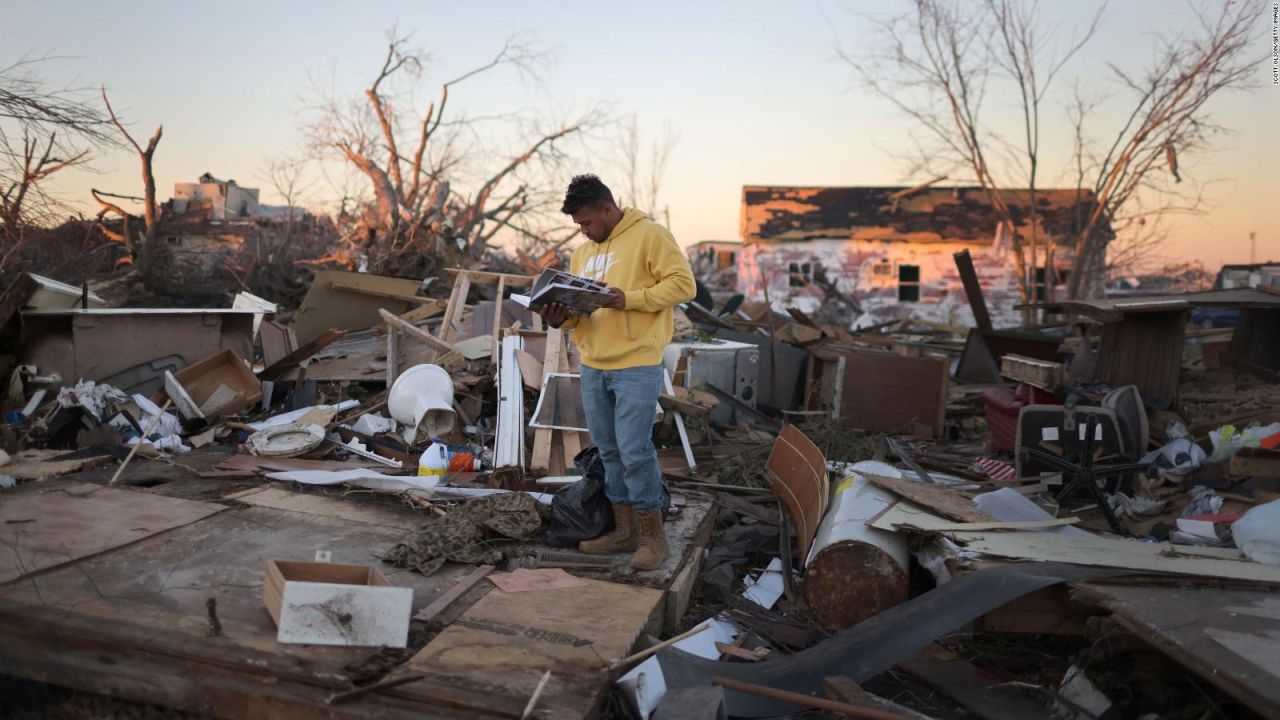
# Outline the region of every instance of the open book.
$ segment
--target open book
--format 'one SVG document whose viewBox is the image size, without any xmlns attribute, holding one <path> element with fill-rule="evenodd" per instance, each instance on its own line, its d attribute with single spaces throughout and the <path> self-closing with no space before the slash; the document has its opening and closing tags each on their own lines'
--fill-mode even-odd
<svg viewBox="0 0 1280 720">
<path fill-rule="evenodd" d="M 568 273 L 546 268 L 533 284 L 529 295 L 510 295 L 511 299 L 535 311 L 549 304 L 556 303 L 564 305 L 570 314 L 583 317 L 588 316 L 609 302 L 611 295 L 604 284 Z"/>
</svg>

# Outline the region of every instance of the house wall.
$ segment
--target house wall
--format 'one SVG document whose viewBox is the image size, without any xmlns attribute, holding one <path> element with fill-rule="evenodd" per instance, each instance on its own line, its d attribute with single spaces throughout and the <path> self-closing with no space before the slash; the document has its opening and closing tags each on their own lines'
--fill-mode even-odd
<svg viewBox="0 0 1280 720">
<path fill-rule="evenodd" d="M 812 315 L 826 302 L 823 290 L 811 283 L 813 268 L 819 263 L 842 294 L 855 299 L 866 312 L 857 325 L 864 326 L 910 316 L 926 321 L 972 327 L 975 323 L 952 254 L 964 249 L 969 249 L 995 327 L 1019 326 L 1021 318 L 1013 306 L 1020 301 L 1014 260 L 1009 250 L 993 243 L 941 242 L 914 242 L 902 240 L 836 239 L 815 239 L 791 243 L 754 242 L 744 246 L 738 260 L 738 283 L 749 300 L 764 300 L 764 279 L 768 280 L 769 298 L 776 311 L 794 307 Z M 919 268 L 919 300 L 899 301 L 899 274 L 903 265 Z M 800 286 L 793 284 L 791 271 L 793 263 L 801 269 Z M 1054 297 L 1062 297 L 1066 286 L 1058 284 Z M 1060 271 L 1069 267 L 1058 263 Z"/>
<path fill-rule="evenodd" d="M 241 187 L 237 185 L 227 185 L 224 209 L 226 218 L 245 217 L 253 217 L 257 215 L 259 190 Z"/>
<path fill-rule="evenodd" d="M 220 183 L 175 183 L 174 198 L 187 200 L 190 208 L 210 208 L 210 219 L 223 220 L 240 216 L 242 207 L 250 218 L 258 213 L 258 189 L 248 188 Z"/>
</svg>

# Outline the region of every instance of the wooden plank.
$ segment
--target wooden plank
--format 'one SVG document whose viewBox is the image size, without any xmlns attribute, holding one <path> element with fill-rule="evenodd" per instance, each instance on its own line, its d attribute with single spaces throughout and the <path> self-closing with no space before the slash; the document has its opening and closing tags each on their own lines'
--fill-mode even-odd
<svg viewBox="0 0 1280 720">
<path fill-rule="evenodd" d="M 392 387 L 400 374 L 401 359 L 400 354 L 400 331 L 391 325 L 384 325 L 387 331 L 386 352 L 386 385 L 388 389 Z"/>
<path fill-rule="evenodd" d="M 531 389 L 537 390 L 541 388 L 543 373 L 543 363 L 532 354 L 521 349 L 516 355 L 517 361 L 520 367 L 522 379 L 525 386 Z"/>
<path fill-rule="evenodd" d="M 532 285 L 537 276 L 471 270 L 460 268 L 446 268 L 447 272 L 457 275 L 463 275 L 476 280 L 483 280 L 489 282 L 504 280 L 506 284 L 512 287 L 523 287 Z"/>
<path fill-rule="evenodd" d="M 1072 517 L 1051 519 L 1035 521 L 1007 522 L 998 522 L 946 523 L 930 526 L 927 531 L 938 532 L 972 531 L 993 530 L 1021 530 L 1044 529 L 1070 525 L 1080 522 L 1080 517 Z M 915 528 L 911 523 L 898 523 L 895 527 Z"/>
<path fill-rule="evenodd" d="M 965 293 L 979 331 L 990 331 L 993 327 L 981 287 L 969 250 L 965 249 L 952 254 L 959 273 Z"/>
<path fill-rule="evenodd" d="M 368 657 L 368 648 L 289 646 L 276 642 L 277 629 L 264 605 L 261 591 L 266 559 L 312 561 L 317 550 L 330 551 L 334 562 L 378 567 L 393 586 L 415 589 L 414 608 L 421 606 L 471 568 L 450 563 L 430 577 L 383 563 L 380 556 L 405 536 L 405 530 L 319 515 L 260 507 L 239 507 L 225 510 L 199 521 L 90 558 L 1 586 L 0 598 L 32 606 L 69 607 L 106 627 L 120 621 L 144 623 L 149 630 L 129 640 L 135 654 L 150 652 L 154 637 L 167 633 L 203 638 L 209 633 L 205 609 L 207 599 L 214 596 L 224 633 L 215 643 L 230 657 L 256 650 L 276 656 L 280 664 L 299 663 L 341 678 L 344 666 Z"/>
<path fill-rule="evenodd" d="M 452 344 L 437 338 L 411 324 L 405 322 L 398 317 L 384 310 L 380 310 L 379 315 L 389 327 L 393 327 L 407 337 L 427 345 L 438 353 L 445 354 L 458 352 L 457 348 Z"/>
<path fill-rule="evenodd" d="M 362 720 L 372 717 L 409 720 L 423 717 L 426 709 L 431 716 L 456 720 L 472 716 L 391 697 L 373 696 L 345 707 L 328 707 L 324 700 L 333 692 L 350 688 L 342 672 L 271 653 L 243 648 L 226 637 L 208 638 L 192 632 L 163 631 L 125 615 L 104 623 L 99 618 L 58 608 L 0 602 L 0 674 L 189 713 L 196 716 L 226 718 L 268 717 L 289 720 L 323 717 L 339 720 Z"/>
<path fill-rule="evenodd" d="M 189 524 L 225 509 L 223 506 L 86 483 L 78 483 L 42 492 L 29 491 L 10 494 L 0 506 L 0 525 L 4 530 L 0 540 L 5 549 L 0 555 L 0 584 L 138 541 L 161 532 Z"/>
<path fill-rule="evenodd" d="M 866 691 L 858 683 L 846 676 L 830 676 L 823 678 L 824 694 L 830 699 L 857 706 L 897 713 L 906 717 L 921 720 L 932 720 L 928 716 L 884 698 Z"/>
<path fill-rule="evenodd" d="M 664 631 L 668 634 L 673 634 L 679 630 L 683 618 L 689 607 L 693 592 L 697 584 L 704 554 L 701 547 L 695 547 L 682 569 L 675 577 L 666 592 L 664 614 Z"/>
<path fill-rule="evenodd" d="M 39 481 L 96 467 L 115 460 L 115 456 L 107 453 L 92 457 L 63 460 L 54 460 L 55 457 L 68 454 L 66 450 L 33 449 L 16 452 L 8 464 L 0 468 L 0 474 L 7 475 L 20 480 Z"/>
<path fill-rule="evenodd" d="M 1132 569 L 1136 573 L 1169 573 L 1280 584 L 1280 567 L 1251 562 L 1239 555 L 1237 559 L 1221 556 L 1210 557 L 1203 549 L 1184 548 L 1166 543 L 1150 543 L 1129 539 L 1019 531 L 1006 532 L 960 532 L 951 534 L 968 550 L 995 556 L 1019 559 L 1064 562 L 1083 565 Z M 1229 555 L 1238 555 L 1237 550 Z"/>
<path fill-rule="evenodd" d="M 535 428 L 534 441 L 531 454 L 530 467 L 534 470 L 544 470 L 550 468 L 553 431 L 547 428 Z M 547 331 L 546 348 L 544 355 L 543 374 L 544 379 L 548 374 L 558 372 L 564 347 L 563 340 L 563 332 L 557 328 L 552 328 Z"/>
<path fill-rule="evenodd" d="M 736 646 L 716 641 L 714 644 L 715 648 L 720 652 L 722 657 L 727 656 L 751 662 L 758 662 L 765 659 L 765 655 Z"/>
<path fill-rule="evenodd" d="M 450 343 L 457 339 L 462 317 L 466 307 L 466 300 L 470 290 L 472 280 L 470 274 L 462 274 L 456 280 L 455 290 L 456 296 L 450 302 L 440 329 L 440 340 Z"/>
<path fill-rule="evenodd" d="M 996 686 L 1002 683 L 986 678 L 978 668 L 965 660 L 957 658 L 944 659 L 921 652 L 897 666 L 923 680 L 985 720 L 1022 720 L 1049 715 L 1048 709 L 1036 701 L 1012 688 Z"/>
<path fill-rule="evenodd" d="M 572 719 L 591 717 L 611 686 L 607 663 L 628 654 L 662 599 L 662 591 L 584 578 L 584 586 L 515 594 L 492 592 L 482 598 L 445 629 L 409 662 L 409 670 L 428 674 L 428 679 L 386 691 L 393 695 L 473 709 L 500 716 L 518 717 L 546 670 L 552 675 L 539 707 L 545 717 Z"/>
<path fill-rule="evenodd" d="M 1007 354 L 1001 360 L 1001 375 L 1014 380 L 1047 390 L 1053 391 L 1065 382 L 1067 373 L 1066 366 L 1062 363 L 1037 359 L 1014 354 Z"/>
<path fill-rule="evenodd" d="M 1272 478 L 1280 478 L 1280 451 L 1251 448 L 1244 448 L 1232 457 L 1229 464 L 1229 473 L 1235 477 L 1246 476 Z"/>
<path fill-rule="evenodd" d="M 976 632 L 1014 633 L 1032 635 L 1060 635 L 1083 636 L 1086 630 L 1089 613 L 1087 609 L 1070 602 L 1069 591 L 1065 586 L 1054 586 L 1034 591 L 984 615 L 976 621 Z"/>
<path fill-rule="evenodd" d="M 465 308 L 465 296 L 459 302 L 459 295 L 462 288 L 462 277 L 456 277 L 448 300 L 446 306 L 440 327 L 437 332 L 437 336 L 442 340 L 446 340 L 451 326 L 451 321 L 458 312 L 457 308 L 460 302 Z"/>
<path fill-rule="evenodd" d="M 1113 612 L 1112 619 L 1128 630 L 1135 633 L 1166 655 L 1250 707 L 1262 717 L 1280 717 L 1280 607 L 1274 591 L 1198 587 L 1140 586 L 1073 584 L 1071 588 L 1090 597 Z"/>
<path fill-rule="evenodd" d="M 954 520 L 967 523 L 971 522 L 984 523 L 997 522 L 996 519 L 979 510 L 971 500 L 958 492 L 939 485 L 928 484 L 863 472 L 862 474 L 874 484 L 922 506 Z"/>
<path fill-rule="evenodd" d="M 408 509 L 376 503 L 330 496 L 314 492 L 307 493 L 293 492 L 280 487 L 266 486 L 253 493 L 242 494 L 234 499 L 244 504 L 323 516 L 412 531 L 422 524 L 424 518 L 421 514 Z"/>
<path fill-rule="evenodd" d="M 428 300 L 424 298 L 425 304 L 397 316 L 402 320 L 411 324 L 416 325 L 440 314 L 446 309 L 447 300 L 435 299 Z M 386 324 L 376 325 L 373 329 L 379 334 L 386 333 Z"/>
<path fill-rule="evenodd" d="M 490 356 L 496 364 L 499 355 L 499 350 L 501 321 L 503 309 L 503 297 L 506 286 L 506 277 L 504 276 L 499 279 L 494 305 L 494 312 L 492 334 L 492 351 Z"/>
<path fill-rule="evenodd" d="M 451 605 L 473 588 L 492 572 L 495 568 L 491 565 L 480 565 L 421 609 L 414 615 L 414 619 L 429 622 L 434 620 Z"/>
<path fill-rule="evenodd" d="M 659 403 L 664 410 L 681 413 L 687 417 L 706 417 L 710 412 L 712 408 L 689 400 L 683 399 L 663 393 L 659 398 Z"/>
<path fill-rule="evenodd" d="M 258 376 L 260 380 L 269 381 L 277 380 L 293 369 L 302 362 L 343 336 L 346 331 L 335 329 L 329 329 L 321 333 L 302 346 L 289 353 L 275 363 L 265 368 Z"/>
</svg>

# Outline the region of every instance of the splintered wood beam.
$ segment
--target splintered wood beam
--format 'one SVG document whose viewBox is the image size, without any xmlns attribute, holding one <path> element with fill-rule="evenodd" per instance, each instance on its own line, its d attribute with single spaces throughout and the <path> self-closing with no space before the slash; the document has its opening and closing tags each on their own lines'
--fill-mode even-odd
<svg viewBox="0 0 1280 720">
<path fill-rule="evenodd" d="M 416 324 L 436 316 L 444 311 L 447 305 L 447 301 L 436 299 L 428 302 L 422 306 L 409 311 L 398 316 L 401 319 L 411 324 Z M 386 332 L 386 326 L 378 326 L 376 329 L 379 334 Z"/>
<path fill-rule="evenodd" d="M 450 343 L 435 337 L 384 309 L 379 309 L 379 314 L 387 325 L 424 344 L 442 354 L 458 352 L 456 347 Z"/>
<path fill-rule="evenodd" d="M 496 364 L 499 355 L 500 334 L 500 330 L 503 307 L 503 297 L 506 285 L 506 277 L 499 278 L 495 300 L 495 305 L 493 321 L 492 346 L 492 351 L 491 356 Z"/>
<path fill-rule="evenodd" d="M 468 277 L 474 280 L 480 280 L 488 282 L 495 282 L 503 279 L 507 285 L 514 287 L 522 287 L 532 285 L 536 278 L 534 276 L 483 271 L 471 270 L 460 268 L 446 268 L 447 272 Z"/>
<path fill-rule="evenodd" d="M 440 338 L 446 342 L 452 342 L 457 336 L 462 317 L 466 307 L 466 302 L 471 286 L 471 276 L 465 274 L 458 277 L 455 284 L 454 293 L 450 300 L 440 331 Z"/>
<path fill-rule="evenodd" d="M 551 458 L 553 430 L 549 428 L 536 428 L 530 463 L 531 468 L 537 470 L 549 470 Z M 545 379 L 548 375 L 559 371 L 561 354 L 563 349 L 563 334 L 561 330 L 552 327 L 547 333 L 543 367 L 544 389 L 545 391 Z"/>
</svg>

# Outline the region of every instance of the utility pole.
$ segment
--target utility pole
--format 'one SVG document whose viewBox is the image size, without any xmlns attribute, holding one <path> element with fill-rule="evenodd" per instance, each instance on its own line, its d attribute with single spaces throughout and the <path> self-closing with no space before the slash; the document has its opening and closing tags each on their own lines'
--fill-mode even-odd
<svg viewBox="0 0 1280 720">
<path fill-rule="evenodd" d="M 1257 262 L 1256 257 L 1256 231 L 1251 231 L 1249 234 L 1251 248 L 1250 249 L 1250 264 L 1254 264 Z"/>
</svg>

